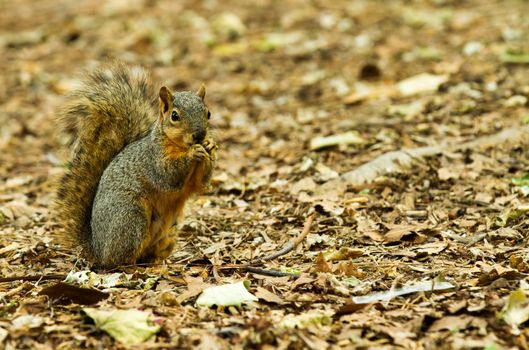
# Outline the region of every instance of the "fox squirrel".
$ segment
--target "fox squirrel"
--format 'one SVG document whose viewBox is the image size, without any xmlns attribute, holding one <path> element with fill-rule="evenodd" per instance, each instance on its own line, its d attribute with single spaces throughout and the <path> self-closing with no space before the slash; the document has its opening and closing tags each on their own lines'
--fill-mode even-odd
<svg viewBox="0 0 529 350">
<path fill-rule="evenodd" d="M 65 229 L 66 240 L 82 248 L 84 255 L 99 267 L 108 268 L 121 265 L 163 260 L 171 254 L 176 240 L 176 234 L 173 227 L 182 214 L 185 202 L 191 195 L 201 193 L 208 188 L 216 158 L 217 145 L 210 136 L 209 127 L 210 112 L 204 101 L 206 91 L 203 84 L 197 92 L 172 92 L 164 86 L 159 91 L 159 105 L 157 109 L 156 95 L 145 72 L 138 68 L 129 68 L 122 63 L 114 63 L 108 67 L 99 69 L 89 75 L 84 83 L 73 95 L 73 101 L 60 118 L 64 127 L 72 136 L 72 157 L 58 187 L 56 206 L 59 222 Z"/>
</svg>

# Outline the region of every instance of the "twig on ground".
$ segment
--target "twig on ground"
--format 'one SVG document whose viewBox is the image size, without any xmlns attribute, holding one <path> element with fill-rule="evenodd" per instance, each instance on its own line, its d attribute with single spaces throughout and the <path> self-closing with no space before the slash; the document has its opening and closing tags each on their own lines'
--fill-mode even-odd
<svg viewBox="0 0 529 350">
<path fill-rule="evenodd" d="M 309 215 L 305 223 L 303 230 L 299 236 L 291 240 L 280 250 L 272 254 L 261 259 L 259 259 L 255 262 L 250 265 L 258 264 L 267 261 L 273 260 L 281 256 L 285 255 L 295 249 L 305 238 L 310 231 L 311 226 L 314 219 L 316 215 L 316 212 Z"/>
<path fill-rule="evenodd" d="M 35 281 L 56 280 L 63 280 L 67 277 L 66 275 L 52 274 L 51 275 L 31 276 L 18 276 L 6 277 L 0 278 L 0 283 L 3 283 L 17 281 Z"/>
<path fill-rule="evenodd" d="M 270 255 L 251 263 L 244 266 L 245 270 L 252 273 L 270 276 L 281 277 L 286 276 L 295 277 L 299 277 L 299 274 L 290 273 L 273 270 L 268 270 L 263 268 L 259 268 L 254 266 L 255 265 L 261 264 L 267 261 L 270 261 L 279 257 L 285 255 L 295 249 L 305 238 L 310 231 L 310 229 L 316 215 L 315 211 L 308 216 L 303 229 L 301 233 L 295 238 L 288 241 L 283 248 L 276 252 Z"/>
<path fill-rule="evenodd" d="M 300 276 L 300 274 L 285 272 L 274 270 L 269 270 L 261 268 L 249 266 L 248 265 L 245 269 L 249 272 L 262 275 L 277 277 L 282 277 L 287 276 L 296 278 Z"/>
</svg>

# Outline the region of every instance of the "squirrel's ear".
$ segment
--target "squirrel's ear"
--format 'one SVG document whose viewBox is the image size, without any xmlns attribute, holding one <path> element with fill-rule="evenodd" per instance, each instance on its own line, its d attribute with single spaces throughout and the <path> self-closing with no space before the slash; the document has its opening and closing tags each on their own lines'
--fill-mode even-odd
<svg viewBox="0 0 529 350">
<path fill-rule="evenodd" d="M 172 104 L 174 98 L 172 94 L 168 88 L 164 86 L 162 86 L 159 93 L 160 101 L 160 105 L 161 111 L 162 113 L 166 113 L 169 109 Z"/>
<path fill-rule="evenodd" d="M 203 100 L 204 100 L 206 93 L 206 89 L 204 83 L 202 83 L 198 91 L 197 90 L 197 95 Z"/>
</svg>

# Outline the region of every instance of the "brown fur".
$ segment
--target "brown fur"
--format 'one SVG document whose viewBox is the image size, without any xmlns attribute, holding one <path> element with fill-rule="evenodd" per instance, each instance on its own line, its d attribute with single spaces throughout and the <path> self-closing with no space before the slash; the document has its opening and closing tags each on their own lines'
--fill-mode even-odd
<svg viewBox="0 0 529 350">
<path fill-rule="evenodd" d="M 165 155 L 166 159 L 171 160 L 175 160 L 181 158 L 185 154 L 188 149 L 187 142 L 188 136 L 185 131 L 181 129 L 172 128 L 163 132 L 165 132 L 166 136 L 163 140 L 163 146 L 165 151 Z"/>
</svg>

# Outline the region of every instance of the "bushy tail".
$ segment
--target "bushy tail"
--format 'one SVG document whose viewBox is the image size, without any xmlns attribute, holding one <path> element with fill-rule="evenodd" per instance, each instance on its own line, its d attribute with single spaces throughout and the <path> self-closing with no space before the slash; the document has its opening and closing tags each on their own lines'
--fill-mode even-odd
<svg viewBox="0 0 529 350">
<path fill-rule="evenodd" d="M 63 128 L 71 135 L 72 155 L 58 188 L 56 206 L 59 222 L 65 229 L 65 239 L 71 243 L 81 246 L 88 257 L 92 255 L 90 249 L 90 225 L 92 206 L 99 181 L 105 169 L 116 155 L 127 145 L 145 135 L 152 126 L 156 113 L 156 96 L 147 76 L 141 68 L 128 68 L 119 62 L 89 74 L 82 85 L 72 96 L 72 102 L 65 110 L 60 119 Z"/>
</svg>

